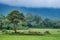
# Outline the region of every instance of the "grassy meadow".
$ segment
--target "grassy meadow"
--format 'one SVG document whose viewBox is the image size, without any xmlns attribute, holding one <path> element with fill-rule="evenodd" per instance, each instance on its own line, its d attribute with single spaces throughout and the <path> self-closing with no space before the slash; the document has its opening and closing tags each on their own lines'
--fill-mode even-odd
<svg viewBox="0 0 60 40">
<path fill-rule="evenodd" d="M 13 35 L 2 33 L 0 30 L 0 40 L 60 40 L 60 29 L 29 29 L 27 30 L 18 30 L 16 31 L 20 32 L 24 31 L 22 32 L 34 31 L 44 33 L 46 31 L 48 31 L 52 34 L 48 35 L 42 35 L 44 36 L 36 35 L 17 35 L 19 34 L 14 35 L 13 33 Z M 11 30 L 7 32 L 9 32 L 10 33 L 14 31 Z"/>
</svg>

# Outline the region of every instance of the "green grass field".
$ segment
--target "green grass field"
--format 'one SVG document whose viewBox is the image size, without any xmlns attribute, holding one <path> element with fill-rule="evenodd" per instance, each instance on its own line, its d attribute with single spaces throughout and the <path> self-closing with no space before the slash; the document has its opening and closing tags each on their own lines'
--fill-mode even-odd
<svg viewBox="0 0 60 40">
<path fill-rule="evenodd" d="M 39 36 L 41 35 L 37 36 L 39 35 L 13 35 L 5 34 L 0 31 L 0 40 L 60 40 L 60 29 L 28 29 L 31 31 L 38 31 L 42 33 L 43 33 L 48 30 L 51 34 L 52 35 Z M 22 31 L 27 32 L 29 30 L 18 30 L 19 32 Z M 12 32 L 12 30 L 9 31 Z"/>
</svg>

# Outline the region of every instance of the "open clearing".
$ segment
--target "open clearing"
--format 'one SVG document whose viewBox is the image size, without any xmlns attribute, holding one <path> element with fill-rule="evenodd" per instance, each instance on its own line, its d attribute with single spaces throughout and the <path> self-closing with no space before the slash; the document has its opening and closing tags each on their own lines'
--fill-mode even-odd
<svg viewBox="0 0 60 40">
<path fill-rule="evenodd" d="M 20 31 L 24 31 L 25 32 L 30 30 L 31 31 L 41 31 L 39 32 L 44 33 L 46 31 L 48 31 L 52 34 L 50 35 L 41 36 L 33 35 L 13 35 L 5 34 L 0 31 L 0 40 L 60 40 L 60 29 L 31 29 L 27 30 L 16 30 L 20 32 Z M 11 29 L 10 32 L 12 32 Z"/>
</svg>

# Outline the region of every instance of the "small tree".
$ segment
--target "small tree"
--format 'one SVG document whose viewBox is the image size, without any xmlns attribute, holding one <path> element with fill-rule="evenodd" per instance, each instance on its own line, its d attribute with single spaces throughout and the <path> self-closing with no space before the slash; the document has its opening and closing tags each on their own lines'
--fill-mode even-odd
<svg viewBox="0 0 60 40">
<path fill-rule="evenodd" d="M 14 30 L 16 34 L 17 30 L 16 32 L 17 23 L 18 24 L 20 20 L 24 20 L 24 15 L 18 11 L 16 10 L 12 11 L 10 14 L 9 13 L 7 17 L 11 24 L 12 22 L 14 25 Z"/>
</svg>

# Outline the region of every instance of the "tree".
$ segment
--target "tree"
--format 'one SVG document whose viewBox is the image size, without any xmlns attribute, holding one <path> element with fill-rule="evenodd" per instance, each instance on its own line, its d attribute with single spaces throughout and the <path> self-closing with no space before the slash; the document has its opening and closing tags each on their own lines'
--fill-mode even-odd
<svg viewBox="0 0 60 40">
<path fill-rule="evenodd" d="M 41 24 L 42 26 L 42 21 L 43 21 L 41 17 L 41 16 L 35 14 L 33 17 L 33 22 L 31 23 L 35 25 L 33 26 L 37 28 L 42 27 Z"/>
<path fill-rule="evenodd" d="M 25 19 L 27 20 L 25 21 L 32 22 L 33 18 L 33 15 L 31 13 L 27 13 Z"/>
<path fill-rule="evenodd" d="M 53 27 L 54 28 L 60 28 L 60 21 L 58 20 L 53 20 L 53 25 L 52 23 Z"/>
<path fill-rule="evenodd" d="M 33 15 L 31 13 L 27 13 L 25 17 L 27 25 L 29 28 L 32 27 L 31 21 L 32 23 L 33 21 Z"/>
<path fill-rule="evenodd" d="M 6 17 L 2 14 L 0 14 L 0 29 L 2 30 L 3 25 L 3 21 L 5 18 Z"/>
<path fill-rule="evenodd" d="M 17 32 L 16 29 L 17 26 L 20 21 L 20 20 L 24 21 L 24 17 L 23 13 L 21 13 L 17 10 L 12 11 L 11 13 L 9 13 L 7 17 L 10 22 L 10 23 L 14 24 L 14 28 L 15 34 Z"/>
<path fill-rule="evenodd" d="M 36 21 L 36 23 L 40 23 L 38 22 L 43 20 L 42 19 L 41 16 L 37 15 L 35 15 L 33 19 L 33 21 Z"/>
<path fill-rule="evenodd" d="M 45 18 L 44 21 L 45 28 L 46 26 L 47 28 L 50 27 L 52 26 L 50 26 L 51 20 L 47 18 Z"/>
</svg>

